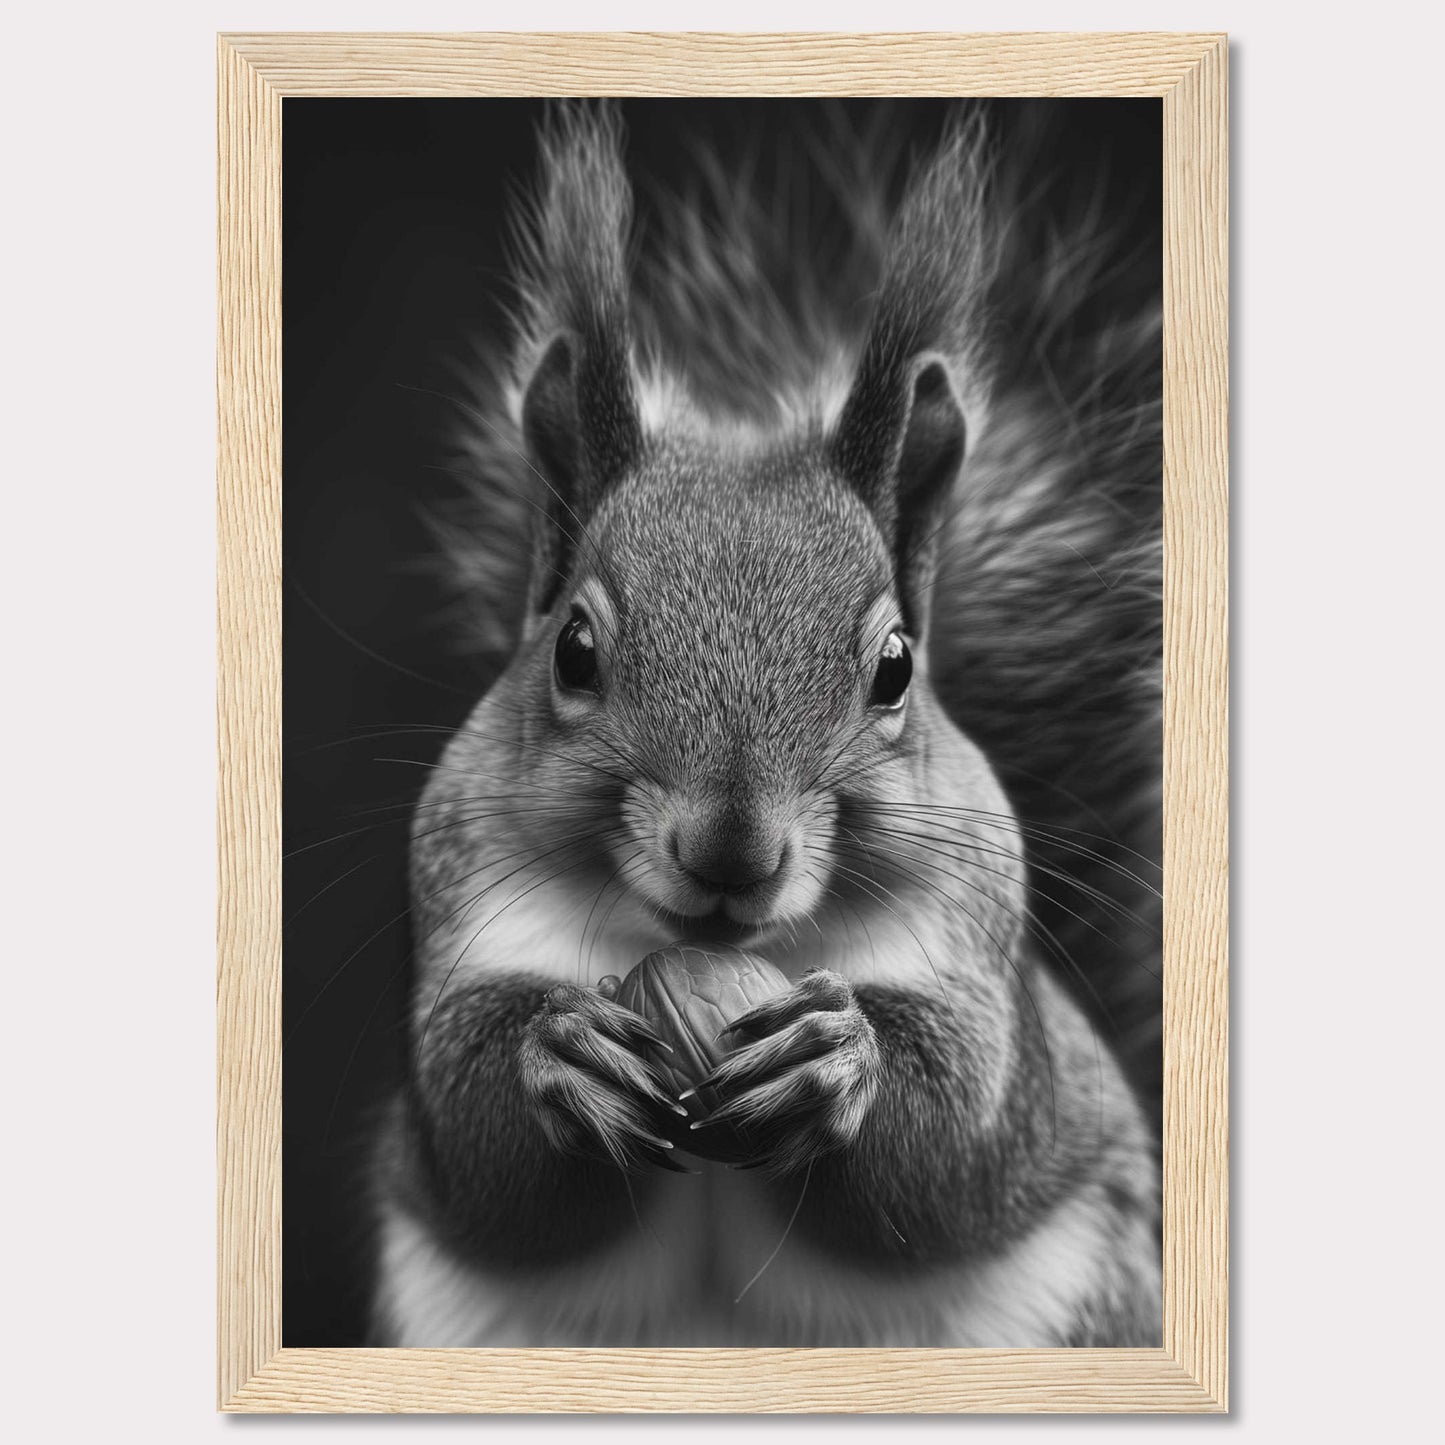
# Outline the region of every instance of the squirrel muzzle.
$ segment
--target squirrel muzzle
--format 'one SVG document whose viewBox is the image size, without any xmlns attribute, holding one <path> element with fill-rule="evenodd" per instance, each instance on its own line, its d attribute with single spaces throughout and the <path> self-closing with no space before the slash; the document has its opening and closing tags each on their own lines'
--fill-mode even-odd
<svg viewBox="0 0 1445 1445">
<path fill-rule="evenodd" d="M 733 796 L 715 801 L 671 800 L 660 818 L 656 842 L 659 866 L 652 875 L 665 893 L 664 905 L 677 915 L 695 917 L 714 914 L 738 924 L 761 927 L 812 903 L 802 860 L 808 854 L 807 823 L 796 808 L 776 800 Z"/>
</svg>

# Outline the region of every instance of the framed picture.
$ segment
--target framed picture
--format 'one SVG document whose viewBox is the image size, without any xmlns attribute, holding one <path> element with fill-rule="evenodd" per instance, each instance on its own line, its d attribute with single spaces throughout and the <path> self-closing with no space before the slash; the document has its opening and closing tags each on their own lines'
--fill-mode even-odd
<svg viewBox="0 0 1445 1445">
<path fill-rule="evenodd" d="M 1221 35 L 222 35 L 219 41 L 220 794 L 219 1405 L 241 1412 L 1217 1412 L 1227 1409 L 1227 44 Z"/>
</svg>

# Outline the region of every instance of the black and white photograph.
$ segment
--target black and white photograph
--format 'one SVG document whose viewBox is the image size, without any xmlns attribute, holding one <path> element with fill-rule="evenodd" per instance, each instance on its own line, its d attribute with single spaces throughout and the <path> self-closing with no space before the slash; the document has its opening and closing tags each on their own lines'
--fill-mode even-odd
<svg viewBox="0 0 1445 1445">
<path fill-rule="evenodd" d="M 287 99 L 283 103 L 284 572 L 283 1341 L 289 1347 L 1158 1347 L 1161 1343 L 1162 130 L 1158 99 Z"/>
</svg>

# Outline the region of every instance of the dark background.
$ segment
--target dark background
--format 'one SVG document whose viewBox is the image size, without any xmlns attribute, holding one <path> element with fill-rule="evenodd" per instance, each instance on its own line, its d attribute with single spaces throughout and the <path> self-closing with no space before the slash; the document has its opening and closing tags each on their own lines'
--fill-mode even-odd
<svg viewBox="0 0 1445 1445">
<path fill-rule="evenodd" d="M 448 599 L 422 512 L 456 492 L 445 439 L 463 395 L 452 362 L 477 339 L 505 327 L 508 204 L 533 178 L 538 101 L 288 99 L 283 103 L 284 177 L 285 952 L 284 1029 L 284 1341 L 288 1346 L 361 1344 L 368 1296 L 366 1148 L 372 1114 L 401 1076 L 409 943 L 405 913 L 405 813 L 443 736 L 420 729 L 459 725 L 490 678 L 495 660 L 468 654 L 445 619 Z M 1157 244 L 1160 220 L 1160 103 L 1152 100 L 994 102 L 994 129 L 1005 145 L 1019 128 L 1046 128 L 1052 173 L 1103 184 L 1112 210 L 1131 218 L 1142 245 Z M 639 219 L 646 226 L 649 178 L 673 187 L 685 176 L 698 137 L 727 154 L 756 147 L 777 157 L 800 130 L 815 126 L 821 101 L 626 101 L 629 167 L 640 184 Z M 880 106 L 920 152 L 939 135 L 947 102 L 832 102 L 848 125 L 866 125 Z"/>
</svg>

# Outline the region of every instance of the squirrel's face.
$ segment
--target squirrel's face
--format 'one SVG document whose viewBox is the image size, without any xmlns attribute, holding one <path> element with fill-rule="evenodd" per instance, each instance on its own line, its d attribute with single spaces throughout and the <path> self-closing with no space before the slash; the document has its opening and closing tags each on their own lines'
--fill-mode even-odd
<svg viewBox="0 0 1445 1445">
<path fill-rule="evenodd" d="M 538 757 L 579 759 L 622 792 L 603 828 L 618 880 L 667 915 L 758 929 L 807 917 L 840 871 L 848 804 L 917 792 L 909 746 L 913 711 L 929 711 L 905 632 L 906 618 L 925 631 L 935 543 L 964 455 L 967 427 L 953 364 L 935 350 L 911 296 L 895 296 L 874 320 L 841 409 L 829 419 L 821 412 L 791 443 L 763 452 L 739 448 L 730 434 L 656 396 L 641 404 L 630 337 L 623 246 L 625 205 L 603 226 L 577 228 L 575 213 L 559 211 L 549 232 L 567 274 L 563 307 L 542 306 L 517 413 L 529 466 L 543 484 L 526 662 L 531 719 L 544 718 L 551 735 L 535 744 Z"/>
<path fill-rule="evenodd" d="M 616 489 L 591 523 L 572 578 L 534 636 L 531 674 L 561 746 L 586 752 L 620 779 L 612 853 L 635 892 L 665 914 L 746 930 L 804 917 L 816 906 L 830 880 L 834 834 L 847 799 L 887 788 L 887 775 L 905 766 L 911 704 L 921 683 L 895 591 L 887 550 L 868 512 L 820 459 L 805 453 L 743 463 L 674 451 L 658 454 Z"/>
</svg>

